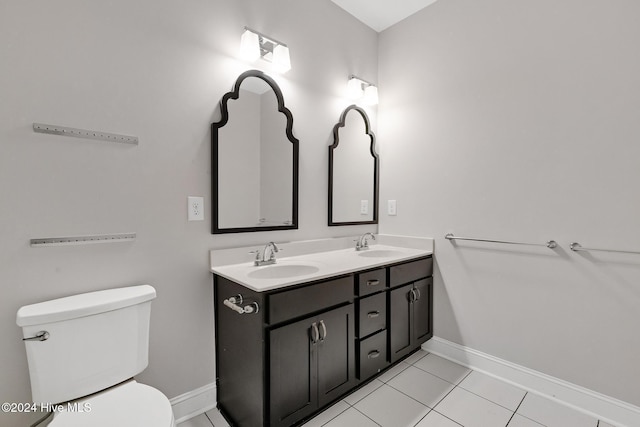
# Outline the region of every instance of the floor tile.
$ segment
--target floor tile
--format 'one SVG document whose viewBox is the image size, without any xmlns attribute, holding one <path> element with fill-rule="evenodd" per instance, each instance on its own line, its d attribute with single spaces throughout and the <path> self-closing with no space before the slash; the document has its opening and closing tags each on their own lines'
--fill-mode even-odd
<svg viewBox="0 0 640 427">
<path fill-rule="evenodd" d="M 548 427 L 596 427 L 598 423 L 596 419 L 573 409 L 551 400 L 531 393 L 528 393 L 516 413 L 536 421 Z"/>
<path fill-rule="evenodd" d="M 511 417 L 514 412 L 478 396 L 459 387 L 457 387 L 446 396 L 435 408 L 436 411 L 457 422 L 467 427 L 506 426 Z"/>
<path fill-rule="evenodd" d="M 366 385 L 357 390 L 346 397 L 345 397 L 344 401 L 350 405 L 355 405 L 359 401 L 383 385 L 384 383 L 376 379 Z"/>
<path fill-rule="evenodd" d="M 386 427 L 412 427 L 416 424 L 429 412 L 429 408 L 416 401 L 391 387 L 385 384 L 357 403 L 354 407 L 381 426 Z"/>
<path fill-rule="evenodd" d="M 177 424 L 177 427 L 212 427 L 212 424 L 204 413 L 200 415 L 195 417 L 180 423 L 181 424 Z"/>
<path fill-rule="evenodd" d="M 379 380 L 383 382 L 387 382 L 392 378 L 401 372 L 405 369 L 412 365 L 410 365 L 404 362 L 400 362 L 395 366 L 386 371 L 377 378 Z"/>
<path fill-rule="evenodd" d="M 475 371 L 473 371 L 458 385 L 464 389 L 491 401 L 513 411 L 517 409 L 526 393 L 524 390 L 485 374 Z"/>
<path fill-rule="evenodd" d="M 306 427 L 319 427 L 324 425 L 332 420 L 350 408 L 349 404 L 343 400 L 338 402 L 325 410 L 302 426 Z"/>
<path fill-rule="evenodd" d="M 428 354 L 430 354 L 428 352 L 421 349 L 420 349 L 405 359 L 404 360 L 405 363 L 409 364 L 413 364 Z"/>
<path fill-rule="evenodd" d="M 511 420 L 508 425 L 508 427 L 544 427 L 543 425 L 524 417 L 517 414 L 514 414 L 513 418 Z"/>
<path fill-rule="evenodd" d="M 338 416 L 325 425 L 325 427 L 352 427 L 356 426 L 361 427 L 379 427 L 379 425 L 355 409 L 354 408 L 350 408 Z"/>
<path fill-rule="evenodd" d="M 389 381 L 387 384 L 427 406 L 432 408 L 450 392 L 456 386 L 442 379 L 420 369 L 411 366 Z"/>
<path fill-rule="evenodd" d="M 461 425 L 457 423 L 437 412 L 433 410 L 427 414 L 415 427 L 461 427 Z"/>
<path fill-rule="evenodd" d="M 457 384 L 467 376 L 471 370 L 463 366 L 443 358 L 430 353 L 416 362 L 414 366 L 424 370 L 445 380 L 453 384 Z"/>
<path fill-rule="evenodd" d="M 229 427 L 228 423 L 222 415 L 217 409 L 213 409 L 205 413 L 207 416 L 211 421 L 215 427 Z"/>
</svg>

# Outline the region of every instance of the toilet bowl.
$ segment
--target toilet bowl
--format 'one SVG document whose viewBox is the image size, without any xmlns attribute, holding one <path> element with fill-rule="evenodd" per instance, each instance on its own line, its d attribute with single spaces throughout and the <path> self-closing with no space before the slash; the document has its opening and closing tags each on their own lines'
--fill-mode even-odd
<svg viewBox="0 0 640 427">
<path fill-rule="evenodd" d="M 148 366 L 149 325 L 151 300 L 156 297 L 155 289 L 147 284 L 81 294 L 25 306 L 18 310 L 16 322 L 22 328 L 29 367 L 33 402 L 54 413 L 49 425 L 55 427 L 175 427 L 175 422 L 170 402 L 164 394 L 155 388 L 137 382 L 132 378 Z"/>
</svg>

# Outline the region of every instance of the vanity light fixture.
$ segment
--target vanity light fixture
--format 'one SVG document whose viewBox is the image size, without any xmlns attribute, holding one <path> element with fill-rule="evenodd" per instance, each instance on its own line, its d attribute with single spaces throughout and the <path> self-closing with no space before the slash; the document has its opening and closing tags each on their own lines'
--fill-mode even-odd
<svg viewBox="0 0 640 427">
<path fill-rule="evenodd" d="M 368 105 L 374 105 L 378 104 L 378 90 L 376 86 L 369 82 L 354 75 L 350 75 L 349 78 L 347 88 L 348 96 L 353 100 L 362 99 L 363 102 Z"/>
<path fill-rule="evenodd" d="M 281 73 L 287 72 L 291 67 L 289 52 L 287 45 L 283 43 L 250 28 L 244 26 L 244 31 L 241 38 L 240 55 L 244 60 L 253 61 L 260 58 L 272 63 L 275 70 Z"/>
</svg>

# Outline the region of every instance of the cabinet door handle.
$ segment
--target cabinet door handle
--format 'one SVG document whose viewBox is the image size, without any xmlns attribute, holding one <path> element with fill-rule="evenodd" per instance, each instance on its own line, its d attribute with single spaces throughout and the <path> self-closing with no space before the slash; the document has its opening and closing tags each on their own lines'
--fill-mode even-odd
<svg viewBox="0 0 640 427">
<path fill-rule="evenodd" d="M 376 286 L 380 284 L 380 281 L 376 279 L 371 279 L 373 280 L 368 280 L 366 283 L 367 286 Z"/>
<path fill-rule="evenodd" d="M 413 290 L 412 288 L 409 293 L 409 301 L 412 302 L 416 301 L 417 299 L 414 288 Z"/>
<path fill-rule="evenodd" d="M 323 320 L 321 320 L 320 323 L 320 325 L 322 329 L 322 333 L 320 337 L 320 341 L 324 341 L 326 339 L 327 335 L 327 329 L 325 324 Z"/>
<path fill-rule="evenodd" d="M 379 317 L 380 313 L 379 311 L 371 311 L 367 313 L 368 318 L 374 318 Z"/>
<path fill-rule="evenodd" d="M 413 289 L 415 290 L 416 296 L 416 300 L 420 299 L 421 295 L 421 294 L 418 288 Z"/>
<path fill-rule="evenodd" d="M 380 356 L 380 351 L 376 350 L 372 350 L 374 351 L 369 352 L 367 356 L 369 360 L 370 359 L 374 359 Z"/>
<path fill-rule="evenodd" d="M 314 344 L 318 342 L 319 338 L 319 331 L 316 322 L 313 322 L 311 326 L 311 340 Z"/>
</svg>

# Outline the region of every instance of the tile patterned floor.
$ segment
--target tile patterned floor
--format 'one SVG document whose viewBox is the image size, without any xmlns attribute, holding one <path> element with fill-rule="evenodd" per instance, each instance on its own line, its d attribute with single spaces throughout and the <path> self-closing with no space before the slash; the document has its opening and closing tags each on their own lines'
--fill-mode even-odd
<svg viewBox="0 0 640 427">
<path fill-rule="evenodd" d="M 420 350 L 373 381 L 333 405 L 305 424 L 304 427 L 504 427 L 614 427 L 609 424 L 581 413 L 556 402 L 533 394 L 479 372 L 473 371 L 435 355 Z M 217 410 L 213 410 L 182 423 L 177 427 L 228 427 L 227 423 Z"/>
</svg>

